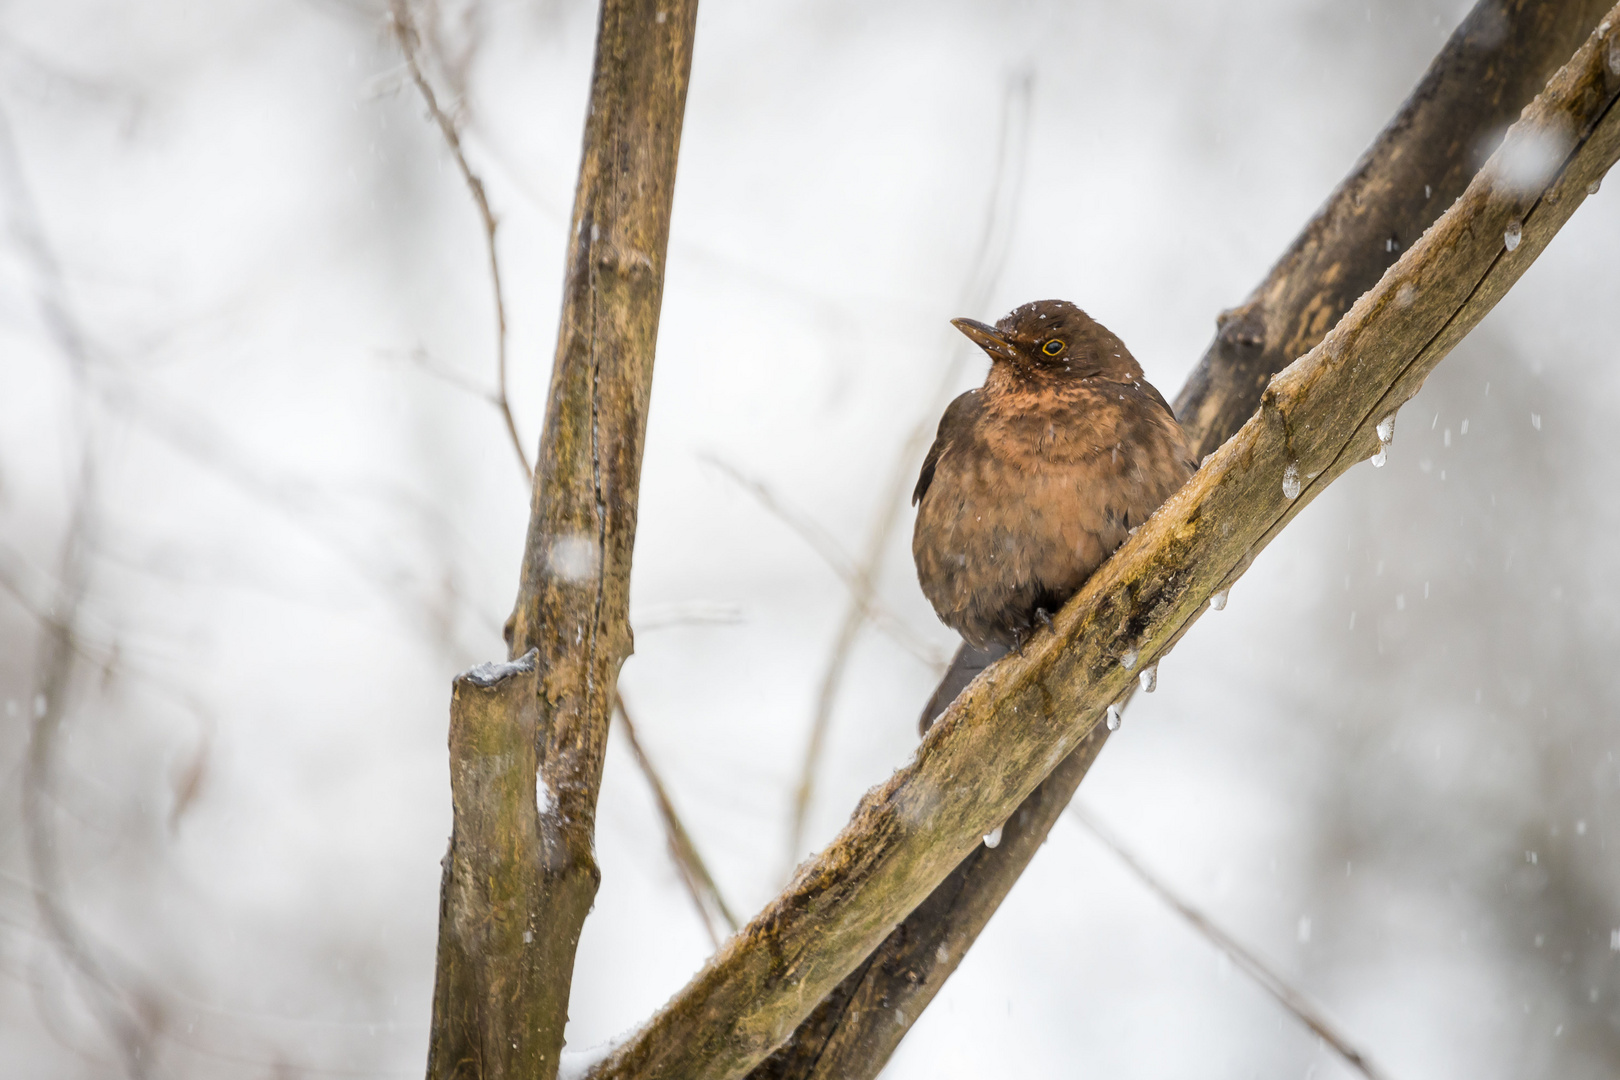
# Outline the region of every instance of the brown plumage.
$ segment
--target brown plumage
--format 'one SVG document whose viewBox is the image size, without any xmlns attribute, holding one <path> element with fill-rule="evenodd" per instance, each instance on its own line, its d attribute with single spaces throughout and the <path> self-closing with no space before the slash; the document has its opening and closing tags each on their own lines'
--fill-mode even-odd
<svg viewBox="0 0 1620 1080">
<path fill-rule="evenodd" d="M 912 497 L 918 509 L 912 547 L 922 588 L 942 621 L 959 632 L 968 644 L 930 704 L 932 712 L 941 711 L 979 668 L 1021 642 L 1063 604 L 1118 545 L 1191 475 L 1195 468 L 1189 443 L 1170 409 L 1120 339 L 1068 301 L 1048 300 L 1022 305 L 992 327 L 964 318 L 952 322 L 990 355 L 991 368 L 982 388 L 961 395 L 947 408 Z"/>
</svg>

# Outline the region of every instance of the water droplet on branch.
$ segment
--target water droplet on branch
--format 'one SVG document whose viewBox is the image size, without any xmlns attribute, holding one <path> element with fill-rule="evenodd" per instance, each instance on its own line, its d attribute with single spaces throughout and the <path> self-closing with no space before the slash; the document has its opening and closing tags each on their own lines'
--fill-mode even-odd
<svg viewBox="0 0 1620 1080">
<path fill-rule="evenodd" d="M 1002 838 L 1003 830 L 1003 826 L 998 826 L 989 833 L 984 835 L 983 840 L 984 845 L 988 848 L 994 849 L 998 846 Z"/>
<path fill-rule="evenodd" d="M 1152 693 L 1156 690 L 1158 661 L 1154 661 L 1143 668 L 1139 675 L 1140 684 L 1144 693 Z"/>
<path fill-rule="evenodd" d="M 1382 468 L 1387 463 L 1387 450 L 1393 438 L 1396 416 L 1394 412 L 1384 417 L 1376 426 L 1376 431 L 1379 442 L 1379 448 L 1370 460 L 1375 468 Z"/>
<path fill-rule="evenodd" d="M 1512 252 L 1518 247 L 1522 237 L 1522 226 L 1520 222 L 1514 221 L 1509 223 L 1504 232 L 1504 243 L 1507 251 Z"/>
<path fill-rule="evenodd" d="M 1282 479 L 1282 489 L 1285 496 L 1291 500 L 1298 497 L 1301 491 L 1301 483 L 1298 465 L 1294 462 L 1289 462 L 1285 468 Z"/>
<path fill-rule="evenodd" d="M 1128 670 L 1134 670 L 1139 657 L 1138 651 L 1134 649 L 1128 649 L 1120 658 L 1121 665 Z"/>
<path fill-rule="evenodd" d="M 1106 728 L 1111 732 L 1119 730 L 1122 722 L 1122 715 L 1118 704 L 1110 704 L 1107 709 L 1106 720 Z"/>
<path fill-rule="evenodd" d="M 1210 596 L 1210 604 L 1212 609 L 1218 611 L 1223 610 L 1226 605 L 1228 598 L 1228 590 L 1222 590 Z"/>
</svg>

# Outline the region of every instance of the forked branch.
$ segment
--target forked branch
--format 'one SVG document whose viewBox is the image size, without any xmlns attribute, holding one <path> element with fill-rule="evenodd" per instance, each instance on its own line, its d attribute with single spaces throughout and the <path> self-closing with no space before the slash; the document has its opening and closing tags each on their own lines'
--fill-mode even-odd
<svg viewBox="0 0 1620 1080">
<path fill-rule="evenodd" d="M 441 934 L 430 1045 L 429 1077 L 553 1077 L 559 1063 L 577 941 L 601 877 L 594 856 L 595 809 L 619 669 L 631 650 L 627 595 L 676 163 L 695 31 L 696 0 L 604 0 L 573 217 L 559 337 L 538 460 L 519 591 L 506 635 L 517 669 L 486 673 L 502 690 L 484 701 L 476 673 L 459 681 L 451 731 L 452 777 L 526 769 L 529 794 L 519 803 L 506 780 L 457 789 L 457 813 L 441 908 Z M 489 760 L 491 745 L 505 746 L 519 729 L 532 731 L 533 761 Z M 458 963 L 457 928 L 477 927 L 478 963 Z M 508 881 L 498 896 L 480 893 Z"/>
</svg>

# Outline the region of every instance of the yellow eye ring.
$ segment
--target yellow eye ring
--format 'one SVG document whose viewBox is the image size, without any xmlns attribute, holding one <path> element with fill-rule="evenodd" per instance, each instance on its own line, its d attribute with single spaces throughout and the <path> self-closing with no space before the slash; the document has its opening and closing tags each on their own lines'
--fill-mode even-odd
<svg viewBox="0 0 1620 1080">
<path fill-rule="evenodd" d="M 1042 348 L 1042 352 L 1048 356 L 1056 356 L 1064 350 L 1065 344 L 1062 340 L 1054 339 L 1047 342 Z"/>
</svg>

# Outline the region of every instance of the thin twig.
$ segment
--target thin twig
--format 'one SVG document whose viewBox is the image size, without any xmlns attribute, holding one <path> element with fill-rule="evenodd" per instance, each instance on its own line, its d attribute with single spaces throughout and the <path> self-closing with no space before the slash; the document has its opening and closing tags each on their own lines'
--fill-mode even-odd
<svg viewBox="0 0 1620 1080">
<path fill-rule="evenodd" d="M 58 742 L 80 646 L 74 629 L 86 585 L 85 549 L 93 491 L 93 466 L 87 454 L 81 465 L 80 483 L 72 518 L 62 542 L 61 588 L 53 605 L 58 616 L 45 624 L 34 679 L 28 749 L 22 782 L 23 814 L 30 873 L 35 885 L 36 910 L 53 945 L 79 978 L 92 1011 L 119 1049 L 126 1073 L 135 1080 L 148 1076 L 145 1051 L 152 1039 L 148 1023 L 99 960 L 65 901 L 65 883 L 51 811 Z"/>
<path fill-rule="evenodd" d="M 616 713 L 621 722 L 633 755 L 654 796 L 665 831 L 668 851 L 715 948 L 738 927 L 738 921 L 730 910 L 676 811 L 661 779 L 644 750 L 621 693 L 616 702 Z"/>
<path fill-rule="evenodd" d="M 497 408 L 502 404 L 499 394 L 486 389 L 451 369 L 440 365 L 425 348 L 418 346 L 411 349 L 380 349 L 376 354 L 383 358 L 405 360 L 417 366 L 422 372 Z"/>
<path fill-rule="evenodd" d="M 61 544 L 59 586 L 49 608 L 35 669 L 28 745 L 22 780 L 22 806 L 26 848 L 37 913 L 55 949 L 77 977 L 91 1010 L 121 1054 L 125 1071 L 135 1080 L 148 1076 L 147 1052 L 153 1037 L 152 1026 L 130 993 L 105 970 L 68 905 L 51 807 L 57 744 L 77 657 L 84 651 L 75 629 L 88 580 L 87 549 L 95 492 L 95 451 L 88 419 L 83 416 L 90 355 L 89 342 L 70 305 L 60 266 L 48 244 L 23 173 L 8 114 L 0 107 L 0 188 L 11 208 L 11 227 L 32 265 L 39 313 L 51 340 L 66 361 L 75 390 L 74 405 L 79 412 L 78 483 L 72 513 Z"/>
<path fill-rule="evenodd" d="M 1145 885 L 1176 912 L 1199 934 L 1225 955 L 1338 1054 L 1350 1066 L 1370 1080 L 1386 1080 L 1386 1076 L 1327 1019 L 1320 1008 L 1256 955 L 1248 950 L 1158 878 L 1108 830 L 1078 804 L 1073 802 L 1065 812 L 1108 849 Z"/>
<path fill-rule="evenodd" d="M 944 350 L 950 358 L 930 399 L 894 462 L 863 557 L 850 579 L 856 583 L 821 679 L 811 729 L 793 799 L 786 864 L 793 867 L 799 855 L 820 760 L 835 701 L 855 643 L 872 609 L 871 596 L 875 593 L 890 543 L 903 511 L 916 464 L 933 433 L 938 417 L 955 388 L 973 347 L 954 332 Z M 1033 72 L 1026 68 L 1010 76 L 1004 93 L 995 170 L 987 198 L 981 235 L 969 264 L 971 269 L 958 300 L 958 309 L 966 314 L 980 313 L 987 304 L 1007 260 L 1022 190 L 1023 168 L 1027 151 Z"/>
<path fill-rule="evenodd" d="M 471 169 L 463 150 L 457 123 L 443 110 L 419 60 L 420 38 L 406 0 L 392 0 L 390 21 L 412 78 L 455 161 L 480 214 L 487 248 L 489 269 L 493 288 L 497 335 L 497 388 L 493 402 L 501 413 L 514 450 L 528 480 L 533 482 L 533 470 L 517 430 L 507 393 L 507 319 L 497 246 L 498 221 L 490 206 L 482 181 Z"/>
<path fill-rule="evenodd" d="M 915 658 L 941 674 L 947 662 L 934 647 L 885 606 L 874 594 L 861 572 L 830 533 L 807 515 L 785 505 L 764 482 L 749 476 L 716 456 L 705 453 L 701 458 L 722 472 L 755 498 L 761 506 L 785 524 L 810 546 L 848 587 L 865 620 L 869 620 Z"/>
</svg>

